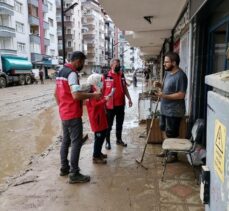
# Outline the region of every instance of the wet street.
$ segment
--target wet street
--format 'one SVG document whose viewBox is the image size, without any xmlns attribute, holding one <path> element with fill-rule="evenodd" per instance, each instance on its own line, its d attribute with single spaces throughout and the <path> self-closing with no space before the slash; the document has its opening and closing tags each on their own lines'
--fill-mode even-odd
<svg viewBox="0 0 229 211">
<path fill-rule="evenodd" d="M 47 81 L 45 85 L 15 86 L 4 89 L 0 89 L 0 156 L 0 184 L 6 176 L 11 176 L 24 169 L 33 156 L 41 154 L 54 140 L 53 137 L 56 136 L 59 126 L 58 116 L 56 111 L 55 102 L 53 96 L 54 86 L 54 82 Z"/>
<path fill-rule="evenodd" d="M 59 119 L 53 96 L 54 83 L 50 83 L 43 86 L 37 85 L 0 89 L 1 102 L 0 121 L 1 129 L 0 152 L 2 185 L 0 191 L 0 210 L 31 210 L 64 211 L 72 210 L 81 211 L 130 211 L 134 210 L 145 211 L 203 211 L 199 198 L 199 187 L 195 182 L 191 167 L 183 157 L 179 163 L 168 165 L 165 182 L 160 181 L 162 170 L 161 158 L 156 158 L 155 154 L 160 151 L 160 145 L 149 145 L 145 157 L 144 163 L 150 169 L 146 170 L 136 164 L 135 159 L 141 157 L 145 139 L 138 138 L 145 130 L 145 125 L 138 125 L 138 95 L 142 90 L 141 83 L 137 88 L 129 87 L 130 93 L 134 104 L 133 108 L 126 108 L 126 114 L 122 139 L 128 143 L 128 148 L 123 148 L 115 144 L 114 129 L 111 137 L 112 147 L 110 151 L 103 149 L 104 153 L 108 154 L 108 165 L 97 165 L 92 163 L 93 135 L 90 131 L 86 114 L 84 118 L 84 132 L 89 134 L 89 140 L 82 148 L 80 162 L 82 172 L 91 176 L 91 183 L 70 185 L 67 181 L 67 177 L 59 177 L 59 157 L 60 141 L 58 137 L 60 134 Z M 17 175 L 7 179 L 7 183 L 3 183 L 3 176 Z"/>
</svg>

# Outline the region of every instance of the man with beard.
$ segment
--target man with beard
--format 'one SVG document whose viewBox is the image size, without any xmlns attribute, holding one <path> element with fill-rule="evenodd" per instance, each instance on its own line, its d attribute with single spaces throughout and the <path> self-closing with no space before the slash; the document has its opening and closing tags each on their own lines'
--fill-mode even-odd
<svg viewBox="0 0 229 211">
<path fill-rule="evenodd" d="M 77 51 L 72 53 L 70 63 L 65 64 L 62 69 L 58 73 L 56 80 L 56 88 L 54 96 L 55 96 L 57 104 L 58 104 L 60 117 L 62 121 L 63 135 L 63 140 L 61 146 L 60 153 L 61 161 L 60 176 L 69 175 L 69 183 L 82 183 L 90 181 L 90 176 L 84 175 L 80 173 L 80 170 L 78 165 L 81 148 L 83 142 L 82 133 L 83 135 L 82 118 L 82 100 L 90 98 L 100 99 L 101 93 L 96 92 L 92 93 L 87 93 L 81 90 L 81 87 L 79 83 L 79 77 L 78 72 L 82 71 L 86 57 L 81 51 Z M 71 148 L 70 165 L 68 159 L 68 152 L 71 144 Z"/>
<path fill-rule="evenodd" d="M 127 88 L 127 85 L 124 74 L 121 69 L 120 66 L 120 60 L 118 59 L 114 59 L 111 63 L 111 69 L 108 73 L 104 75 L 104 95 L 105 97 L 111 95 L 113 96 L 109 99 L 109 100 L 106 105 L 107 110 L 108 122 L 108 128 L 106 138 L 106 149 L 110 150 L 111 149 L 110 138 L 110 134 L 111 132 L 114 119 L 116 116 L 116 144 L 125 147 L 128 145 L 122 140 L 122 131 L 124 119 L 125 111 L 124 113 L 125 107 L 125 95 L 128 99 L 129 101 L 128 103 L 130 108 L 132 105 L 132 101 L 130 97 L 129 92 Z"/>
<path fill-rule="evenodd" d="M 164 62 L 165 74 L 164 85 L 156 81 L 155 86 L 163 89 L 155 94 L 161 99 L 161 106 L 160 110 L 161 114 L 160 119 L 160 128 L 162 131 L 163 137 L 164 139 L 169 138 L 178 138 L 179 134 L 180 123 L 182 118 L 185 114 L 185 97 L 187 86 L 187 77 L 185 73 L 179 68 L 180 59 L 178 53 L 170 52 L 165 55 Z M 168 162 L 173 162 L 177 161 L 177 153 L 169 155 Z M 164 157 L 165 155 L 163 151 L 156 156 L 160 157 Z"/>
</svg>

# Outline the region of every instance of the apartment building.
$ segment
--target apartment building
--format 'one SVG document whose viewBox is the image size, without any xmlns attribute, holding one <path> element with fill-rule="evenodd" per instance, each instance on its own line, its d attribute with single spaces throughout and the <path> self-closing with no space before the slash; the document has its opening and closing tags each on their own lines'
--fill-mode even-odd
<svg viewBox="0 0 229 211">
<path fill-rule="evenodd" d="M 57 49 L 56 44 L 57 46 L 56 23 L 56 12 L 55 10 L 56 4 L 55 0 L 28 0 L 28 16 L 29 20 L 28 21 L 29 25 L 30 37 L 30 43 L 31 61 L 35 64 L 45 62 L 51 64 L 52 57 L 57 56 Z M 49 60 L 46 59 L 49 58 Z"/>
<path fill-rule="evenodd" d="M 82 29 L 83 33 L 83 37 L 84 51 L 87 55 L 87 59 L 85 67 L 85 72 L 89 74 L 92 72 L 101 72 L 102 67 L 106 65 L 107 63 L 105 59 L 105 15 L 102 10 L 98 2 L 97 1 L 89 0 L 82 0 L 82 12 L 83 10 L 82 19 L 83 28 Z"/>
<path fill-rule="evenodd" d="M 110 67 L 110 62 L 113 57 L 114 51 L 113 53 L 114 37 L 114 24 L 108 15 L 105 15 L 105 52 L 106 66 Z"/>
<path fill-rule="evenodd" d="M 15 38 L 16 36 L 15 26 L 14 13 L 14 0 L 0 0 L 0 53 L 3 54 L 16 54 L 17 52 L 15 48 L 16 48 Z"/>
<path fill-rule="evenodd" d="M 0 0 L 0 54 L 11 54 L 28 57 L 34 65 L 39 64 L 52 65 L 54 60 L 58 55 L 57 46 L 56 9 L 56 1 L 54 0 Z"/>
<path fill-rule="evenodd" d="M 65 56 L 68 60 L 73 51 L 82 51 L 83 47 L 82 42 L 82 35 L 81 28 L 82 30 L 81 18 L 82 14 L 81 9 L 81 1 L 79 0 L 77 1 L 68 0 L 64 1 L 64 11 L 69 8 L 69 7 L 75 3 L 77 3 L 74 7 L 64 14 L 64 18 L 65 36 Z M 62 30 L 61 13 L 61 7 L 60 0 L 58 0 L 57 3 L 57 10 L 56 8 L 57 14 L 57 26 L 58 42 L 58 46 L 59 56 L 63 56 Z"/>
</svg>

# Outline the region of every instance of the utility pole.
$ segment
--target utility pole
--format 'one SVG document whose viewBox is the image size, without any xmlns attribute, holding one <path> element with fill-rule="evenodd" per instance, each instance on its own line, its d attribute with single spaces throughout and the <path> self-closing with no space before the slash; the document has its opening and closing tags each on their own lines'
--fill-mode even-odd
<svg viewBox="0 0 229 211">
<path fill-rule="evenodd" d="M 65 53 L 66 55 L 65 42 L 65 30 L 64 21 L 64 17 L 65 13 L 72 9 L 77 5 L 79 4 L 75 2 L 76 3 L 74 3 L 69 7 L 65 10 L 64 9 L 64 0 L 61 0 L 61 19 L 62 25 L 61 23 L 62 29 L 62 44 L 63 60 L 63 64 L 65 64 L 66 57 Z"/>
</svg>

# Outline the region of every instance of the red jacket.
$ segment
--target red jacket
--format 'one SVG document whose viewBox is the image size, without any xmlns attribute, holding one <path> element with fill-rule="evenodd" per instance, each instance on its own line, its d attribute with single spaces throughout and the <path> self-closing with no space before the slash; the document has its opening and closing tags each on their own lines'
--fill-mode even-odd
<svg viewBox="0 0 229 211">
<path fill-rule="evenodd" d="M 69 74 L 73 71 L 75 71 L 78 76 L 78 74 L 77 73 L 70 64 L 66 64 L 60 71 L 58 74 L 58 76 L 56 79 L 56 91 L 57 97 L 59 101 L 59 111 L 61 120 L 68 120 L 82 117 L 82 102 L 78 100 L 75 100 L 73 99 L 69 84 L 68 83 L 68 78 Z"/>
<path fill-rule="evenodd" d="M 101 99 L 97 100 L 93 98 L 87 100 L 86 103 L 89 119 L 92 131 L 95 132 L 99 132 L 104 130 L 108 128 L 107 116 L 105 107 L 106 101 L 104 97 L 101 97 Z M 94 87 L 91 91 L 95 91 Z"/>
<path fill-rule="evenodd" d="M 114 94 L 106 104 L 107 109 L 113 109 L 115 105 L 116 106 L 120 106 L 125 105 L 125 93 L 124 89 L 126 85 L 126 83 L 124 75 L 122 71 L 121 71 L 117 74 L 112 72 L 112 70 L 111 70 L 106 74 L 108 75 L 104 75 L 103 82 L 104 80 L 104 96 L 110 95 L 112 88 L 115 88 L 115 90 Z"/>
</svg>

